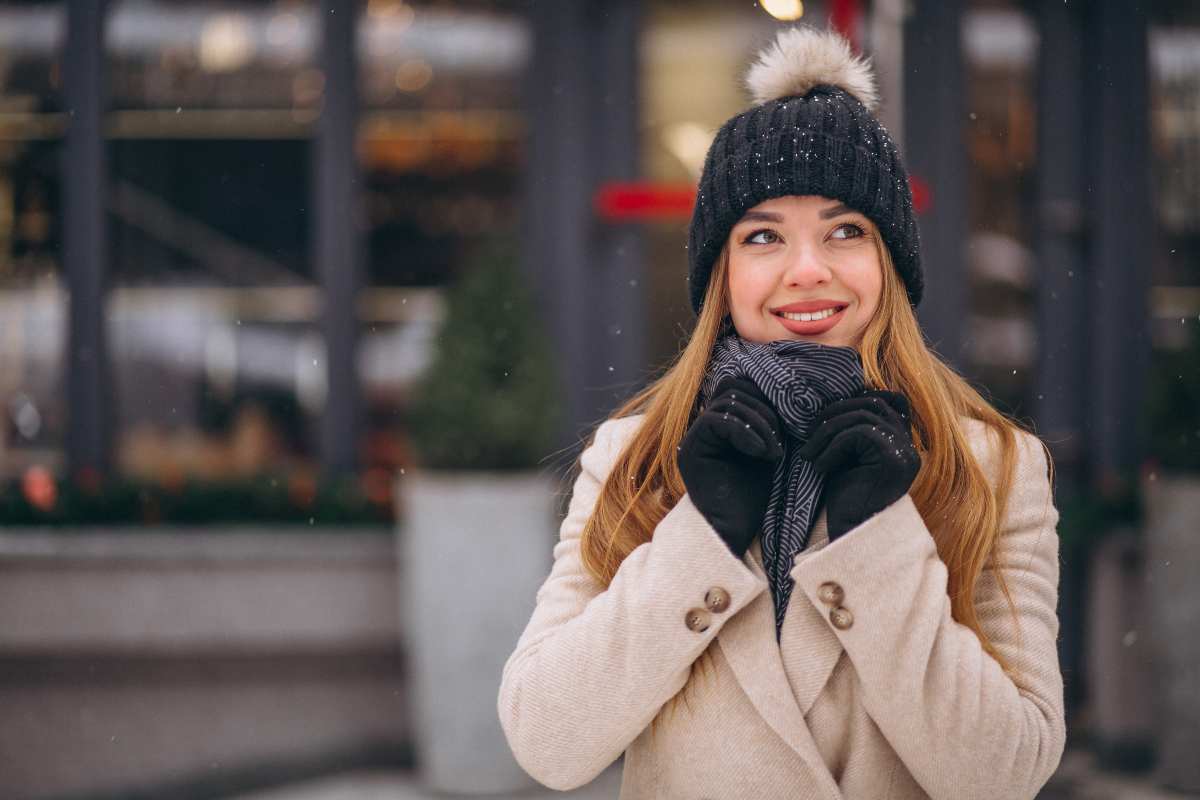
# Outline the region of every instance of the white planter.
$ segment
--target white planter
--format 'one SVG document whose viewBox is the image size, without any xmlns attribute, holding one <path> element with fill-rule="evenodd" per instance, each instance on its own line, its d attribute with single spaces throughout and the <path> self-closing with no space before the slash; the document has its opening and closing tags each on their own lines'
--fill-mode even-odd
<svg viewBox="0 0 1200 800">
<path fill-rule="evenodd" d="M 1184 792 L 1200 792 L 1200 760 L 1196 756 L 1200 733 L 1200 584 L 1196 576 L 1200 553 L 1200 476 L 1159 472 L 1154 479 L 1145 481 L 1147 550 L 1148 618 L 1154 635 L 1159 738 L 1156 777 L 1161 785 Z"/>
<path fill-rule="evenodd" d="M 398 482 L 401 519 L 399 530 L 401 627 L 405 634 L 412 697 L 414 746 L 421 778 L 430 789 L 449 794 L 511 793 L 537 786 L 513 758 L 500 725 L 496 705 L 503 668 L 534 608 L 536 591 L 549 573 L 556 534 L 556 481 L 537 473 L 410 472 Z"/>
</svg>

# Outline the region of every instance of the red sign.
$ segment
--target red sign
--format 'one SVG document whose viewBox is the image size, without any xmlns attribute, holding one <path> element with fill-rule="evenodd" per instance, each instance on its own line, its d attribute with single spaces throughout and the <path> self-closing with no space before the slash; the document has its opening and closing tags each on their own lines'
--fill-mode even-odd
<svg viewBox="0 0 1200 800">
<path fill-rule="evenodd" d="M 645 182 L 625 182 L 621 183 L 609 183 L 601 186 L 595 195 L 594 206 L 599 216 L 609 222 L 625 221 L 675 219 L 690 219 L 695 200 L 696 187 L 689 184 L 668 185 Z"/>
</svg>

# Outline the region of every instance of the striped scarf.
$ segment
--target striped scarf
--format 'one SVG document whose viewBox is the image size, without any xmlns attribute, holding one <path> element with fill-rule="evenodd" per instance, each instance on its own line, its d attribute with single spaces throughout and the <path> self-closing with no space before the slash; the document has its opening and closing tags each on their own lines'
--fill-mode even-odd
<svg viewBox="0 0 1200 800">
<path fill-rule="evenodd" d="M 761 549 L 775 608 L 777 642 L 794 582 L 790 575 L 795 555 L 806 547 L 824 482 L 812 464 L 795 454 L 807 440 L 812 423 L 820 411 L 832 401 L 857 395 L 865 389 L 859 351 L 850 347 L 833 347 L 802 340 L 782 340 L 760 343 L 744 340 L 727 326 L 715 345 L 699 396 L 701 407 L 706 406 L 718 382 L 727 376 L 749 379 L 762 391 L 781 418 L 785 429 L 784 454 L 776 470 L 761 534 Z"/>
</svg>

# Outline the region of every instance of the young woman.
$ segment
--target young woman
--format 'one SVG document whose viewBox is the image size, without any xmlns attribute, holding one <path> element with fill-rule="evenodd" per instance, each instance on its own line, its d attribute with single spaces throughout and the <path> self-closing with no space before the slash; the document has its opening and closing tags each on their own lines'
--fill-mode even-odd
<svg viewBox="0 0 1200 800">
<path fill-rule="evenodd" d="M 1048 456 L 1040 440 L 998 412 L 925 346 L 914 312 L 923 286 L 909 185 L 895 145 L 874 117 L 873 75 L 837 35 L 793 27 L 762 52 L 747 78 L 755 103 L 721 127 L 707 156 L 689 236 L 690 298 L 699 317 L 690 341 L 672 368 L 601 423 L 583 454 L 551 573 L 537 594 L 536 610 L 503 671 L 497 710 L 518 763 L 543 784 L 564 790 L 586 784 L 624 752 L 622 798 L 1033 798 L 1056 768 L 1064 747 L 1063 685 L 1057 657 L 1058 541 Z"/>
</svg>

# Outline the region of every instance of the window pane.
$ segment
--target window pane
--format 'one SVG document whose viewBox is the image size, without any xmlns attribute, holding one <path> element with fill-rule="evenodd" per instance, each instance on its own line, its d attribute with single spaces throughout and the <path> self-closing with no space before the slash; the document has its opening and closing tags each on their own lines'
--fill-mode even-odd
<svg viewBox="0 0 1200 800">
<path fill-rule="evenodd" d="M 136 477 L 190 476 L 214 479 L 293 469 L 313 469 L 315 429 L 325 397 L 323 344 L 316 324 L 321 299 L 309 259 L 310 140 L 323 84 L 317 67 L 315 21 L 312 3 L 139 2 L 113 3 L 107 27 L 108 64 L 111 72 L 109 127 L 111 286 L 108 314 L 116 410 L 115 454 L 120 471 Z"/>
<path fill-rule="evenodd" d="M 62 363 L 66 298 L 61 281 L 60 162 L 62 151 L 61 73 L 58 58 L 64 29 L 64 10 L 62 2 L 46 3 L 0 3 L 0 421 L 0 477 L 18 474 L 33 463 L 53 468 L 61 466 L 65 416 Z"/>
</svg>

